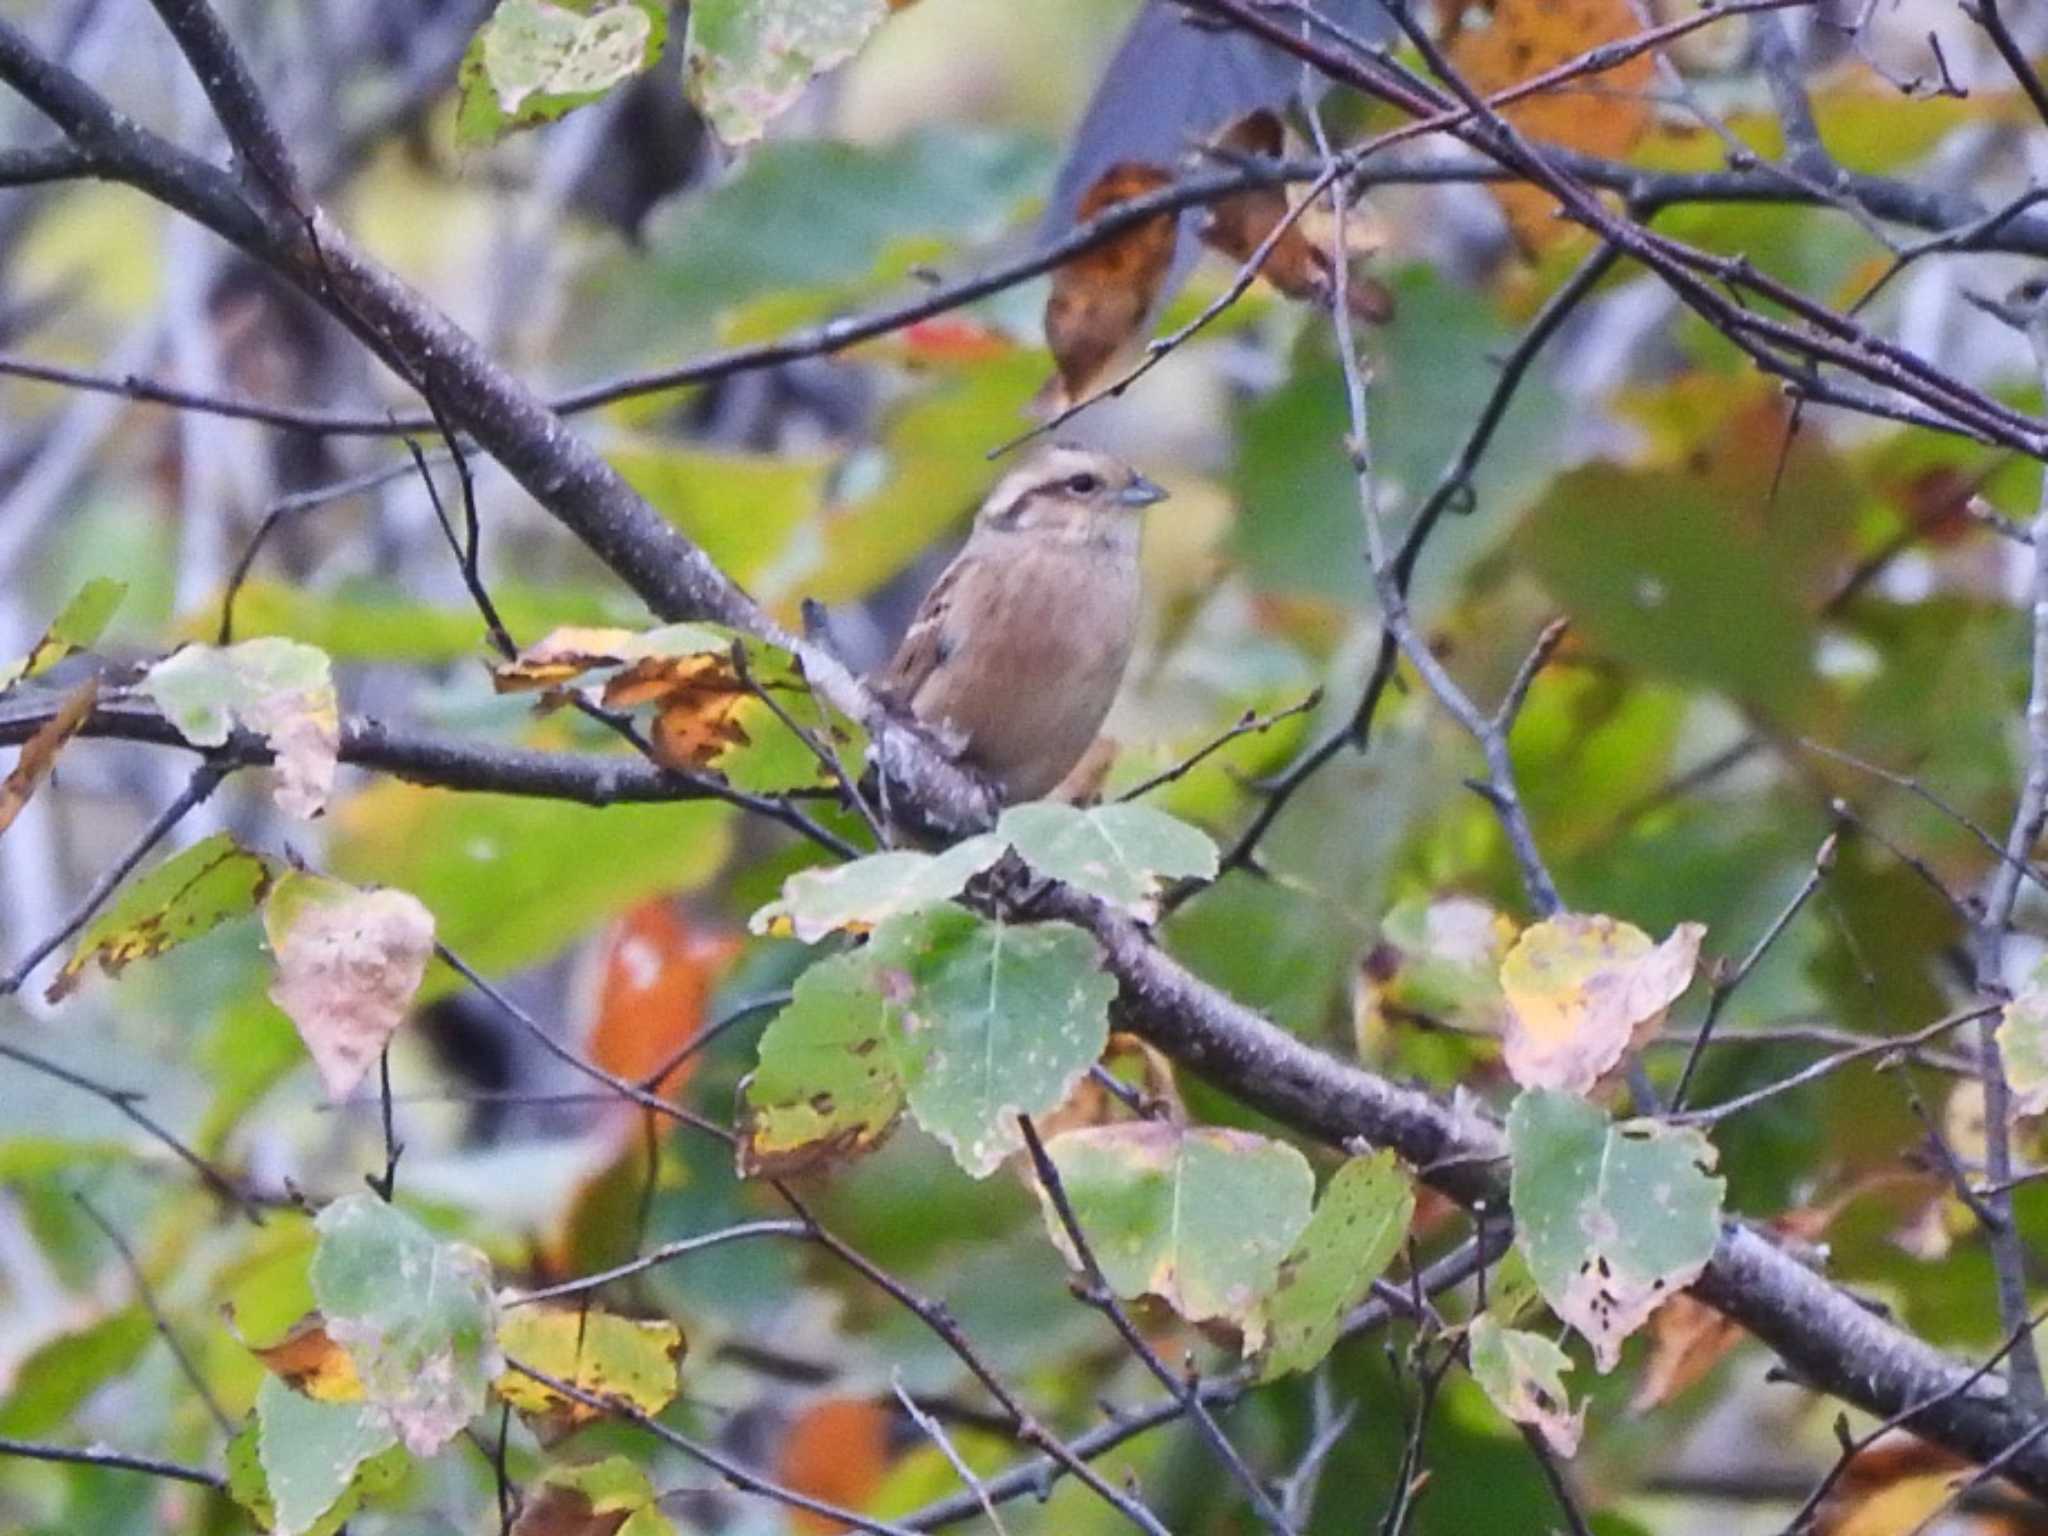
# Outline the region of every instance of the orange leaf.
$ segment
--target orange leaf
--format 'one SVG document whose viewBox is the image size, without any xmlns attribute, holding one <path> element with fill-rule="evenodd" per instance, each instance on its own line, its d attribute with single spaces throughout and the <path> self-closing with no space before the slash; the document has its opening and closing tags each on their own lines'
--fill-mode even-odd
<svg viewBox="0 0 2048 1536">
<path fill-rule="evenodd" d="M 810 1405 L 790 1426 L 778 1455 L 777 1480 L 789 1488 L 849 1509 L 861 1509 L 876 1493 L 888 1472 L 890 1413 L 880 1403 L 863 1398 L 827 1398 Z M 785 1515 L 792 1529 L 810 1536 L 827 1536 L 848 1529 L 843 1523 L 793 1508 Z"/>
<path fill-rule="evenodd" d="M 611 931 L 602 953 L 596 1017 L 588 1046 L 592 1061 L 614 1075 L 639 1083 L 670 1058 L 702 1025 L 705 1005 L 726 966 L 739 954 L 740 942 L 729 934 L 695 928 L 669 901 L 655 899 L 627 913 Z M 695 1064 L 694 1057 L 669 1072 L 651 1091 L 666 1096 L 682 1088 Z"/>
<path fill-rule="evenodd" d="M 1635 36 L 1640 29 L 1628 0 L 1494 0 L 1488 25 L 1463 30 L 1452 47 L 1452 62 L 1482 94 L 1491 94 L 1546 72 L 1590 50 Z M 1625 155 L 1648 128 L 1653 113 L 1644 93 L 1654 76 L 1654 58 L 1645 52 L 1597 75 L 1565 82 L 1501 109 L 1504 117 L 1533 139 L 1609 158 Z M 1555 240 L 1565 230 L 1554 217 L 1557 202 L 1546 192 L 1524 183 L 1495 189 L 1519 243 L 1530 252 Z"/>
<path fill-rule="evenodd" d="M 973 364 L 1004 356 L 1012 350 L 1012 341 L 1004 333 L 974 320 L 956 315 L 938 315 L 913 323 L 900 333 L 901 346 L 914 360 L 951 364 Z"/>
<path fill-rule="evenodd" d="M 637 638 L 630 630 L 572 627 L 560 627 L 524 650 L 514 659 L 493 667 L 494 686 L 499 693 L 555 688 L 590 670 L 617 664 L 628 657 Z"/>
<path fill-rule="evenodd" d="M 1172 261 L 1177 232 L 1175 215 L 1164 212 L 1065 262 L 1055 271 L 1044 317 L 1045 336 L 1056 363 L 1057 377 L 1049 382 L 1039 402 L 1055 412 L 1095 391 L 1117 373 L 1131 357 Z M 1110 167 L 1083 195 L 1077 209 L 1077 223 L 1086 223 L 1112 207 L 1170 185 L 1172 174 L 1159 166 L 1138 162 L 1120 162 Z"/>
<path fill-rule="evenodd" d="M 261 1348 L 248 1346 L 267 1369 L 299 1393 L 320 1402 L 360 1401 L 364 1391 L 351 1356 L 327 1333 L 324 1317 L 318 1311 L 307 1313 L 275 1343 Z"/>
<path fill-rule="evenodd" d="M 680 656 L 645 656 L 619 672 L 606 685 L 602 699 L 609 708 L 628 708 L 650 702 L 658 707 L 651 738 L 656 757 L 670 767 L 685 770 L 708 766 L 729 747 L 749 744 L 750 738 L 737 716 L 751 694 L 737 676 L 728 657 L 714 652 Z"/>
<path fill-rule="evenodd" d="M 59 752 L 89 719 L 97 702 L 98 679 L 90 676 L 67 697 L 55 714 L 22 747 L 15 766 L 0 786 L 0 833 L 4 833 L 54 767 Z"/>
<path fill-rule="evenodd" d="M 1305 212 L 1276 239 L 1260 269 L 1260 276 L 1286 296 L 1328 306 L 1335 288 L 1335 232 L 1333 219 L 1313 226 Z M 1279 186 L 1250 188 L 1216 203 L 1200 233 L 1205 243 L 1238 263 L 1248 262 L 1290 212 L 1288 193 Z M 1280 157 L 1284 148 L 1284 129 L 1277 114 L 1262 108 L 1230 123 L 1214 141 L 1217 147 L 1243 156 Z M 1393 317 L 1393 298 L 1384 286 L 1369 278 L 1351 275 L 1346 282 L 1346 305 L 1358 319 L 1381 324 Z M 1362 218 L 1347 218 L 1346 237 Z M 1328 235 L 1325 239 L 1312 238 L 1312 232 Z"/>
</svg>

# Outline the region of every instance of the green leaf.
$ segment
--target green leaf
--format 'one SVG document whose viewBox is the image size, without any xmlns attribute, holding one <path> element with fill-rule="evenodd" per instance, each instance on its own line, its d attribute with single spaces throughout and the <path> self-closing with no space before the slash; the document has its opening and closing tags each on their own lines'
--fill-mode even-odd
<svg viewBox="0 0 2048 1536">
<path fill-rule="evenodd" d="M 812 77 L 850 59 L 888 14 L 888 0 L 697 0 L 691 7 L 687 47 L 687 77 L 692 98 L 726 144 L 738 146 L 760 138 L 768 122 L 794 103 Z"/>
<path fill-rule="evenodd" d="M 501 1368 L 495 1343 L 496 1311 L 488 1259 L 469 1245 L 439 1240 L 413 1218 L 369 1194 L 355 1194 L 333 1202 L 316 1219 L 321 1241 L 311 1269 L 312 1286 L 330 1335 L 347 1350 L 361 1377 L 368 1402 L 414 1455 L 430 1455 L 461 1431 L 484 1407 L 486 1388 Z"/>
<path fill-rule="evenodd" d="M 196 746 L 222 746 L 237 726 L 263 736 L 276 754 L 277 804 L 289 814 L 309 818 L 322 813 L 333 787 L 339 746 L 339 713 L 329 657 L 313 647 L 280 638 L 261 638 L 222 648 L 204 645 L 186 646 L 151 668 L 140 686 L 185 738 Z"/>
<path fill-rule="evenodd" d="M 901 1011 L 881 994 L 870 949 L 819 961 L 797 981 L 791 1003 L 768 1025 L 759 1045 L 759 1065 L 744 1086 L 739 1164 L 743 1174 L 783 1176 L 831 1159 L 869 1151 L 887 1135 L 904 1107 L 905 1086 L 895 1043 L 901 1031 Z"/>
<path fill-rule="evenodd" d="M 96 962 L 103 973 L 114 976 L 133 960 L 155 957 L 255 909 L 270 887 L 273 872 L 266 860 L 240 847 L 228 833 L 216 833 L 165 861 L 128 888 L 86 931 L 50 987 L 48 997 L 57 1001 L 74 989 L 88 966 Z"/>
<path fill-rule="evenodd" d="M 1468 1338 L 1469 1366 L 1474 1378 L 1499 1410 L 1511 1420 L 1537 1429 L 1552 1452 L 1567 1457 L 1575 1455 L 1583 1428 L 1584 1408 L 1572 1413 L 1562 1375 L 1573 1365 L 1567 1353 L 1542 1335 L 1503 1326 L 1490 1312 L 1474 1318 Z"/>
<path fill-rule="evenodd" d="M 0 669 L 0 693 L 24 678 L 34 678 L 72 654 L 91 648 L 97 641 L 128 591 L 127 583 L 107 577 L 95 577 L 86 581 L 72 596 L 24 660 Z"/>
<path fill-rule="evenodd" d="M 1512 1204 L 1518 1218 L 1518 1239 L 1539 1289 L 1553 1310 L 1592 1343 L 1597 1369 L 1606 1373 L 1618 1361 L 1621 1343 L 1665 1300 L 1692 1282 L 1704 1267 L 1718 1240 L 1725 1181 L 1710 1174 L 1716 1150 L 1699 1130 L 1644 1120 L 1613 1124 L 1599 1107 L 1565 1093 L 1534 1089 L 1518 1096 L 1508 1117 Z"/>
<path fill-rule="evenodd" d="M 1186 878 L 1212 880 L 1218 869 L 1219 851 L 1206 833 L 1164 812 L 1137 803 L 1111 803 L 1084 810 L 1071 805 L 1042 801 L 1009 808 L 999 820 L 996 833 L 1040 872 L 1089 891 L 1127 909 L 1147 912 L 1163 881 Z"/>
<path fill-rule="evenodd" d="M 75 1331 L 63 1333 L 40 1346 L 16 1367 L 7 1395 L 0 1402 L 0 1435 L 25 1439 L 48 1435 L 105 1384 L 131 1370 L 155 1336 L 151 1319 L 144 1308 L 130 1306 Z"/>
<path fill-rule="evenodd" d="M 657 511 L 700 546 L 708 557 L 746 588 L 753 591 L 782 555 L 799 528 L 822 508 L 834 459 L 823 456 L 797 458 L 716 451 L 650 436 L 607 449 L 606 458 Z"/>
<path fill-rule="evenodd" d="M 985 834 L 964 840 L 938 855 L 904 850 L 885 851 L 835 866 L 798 871 L 785 883 L 782 898 L 758 910 L 749 923 L 757 933 L 786 932 L 809 944 L 839 930 L 866 931 L 893 917 L 941 905 L 960 893 L 974 876 L 991 867 L 1005 852 L 999 836 Z"/>
<path fill-rule="evenodd" d="M 652 67 L 662 52 L 667 30 L 666 8 L 654 0 L 624 0 L 611 4 L 554 4 L 547 0 L 502 0 L 472 41 L 457 74 L 461 95 L 457 118 L 458 140 L 465 144 L 486 144 L 514 130 L 550 121 L 597 100 L 614 87 Z"/>
<path fill-rule="evenodd" d="M 984 1178 L 1023 1145 L 1015 1117 L 1043 1114 L 1062 1103 L 1107 1045 L 1109 1004 L 1118 987 L 1100 968 L 1094 938 L 1064 922 L 1023 925 L 987 922 L 955 906 L 896 919 L 877 931 L 872 945 L 883 994 L 902 1007 L 903 1025 L 897 1047 L 911 1111 L 922 1127 L 945 1143 L 966 1172 Z"/>
<path fill-rule="evenodd" d="M 1238 419 L 1237 450 L 1231 481 L 1241 509 L 1233 525 L 1232 548 L 1259 590 L 1309 594 L 1359 608 L 1372 602 L 1357 479 L 1340 445 L 1349 429 L 1341 366 L 1322 336 L 1311 333 L 1296 352 L 1290 377 L 1277 391 L 1249 397 Z M 1382 486 L 1397 486 L 1418 501 L 1444 471 L 1495 384 L 1486 371 L 1444 367 L 1442 358 L 1492 356 L 1512 344 L 1513 332 L 1491 305 L 1476 301 L 1464 285 L 1416 262 L 1394 280 L 1400 320 L 1371 337 L 1376 385 L 1371 426 L 1376 469 Z M 1547 382 L 1531 379 L 1519 390 L 1473 481 L 1478 506 L 1520 506 L 1554 461 L 1558 398 Z M 1436 533 L 1418 579 L 1417 610 L 1428 614 L 1437 594 L 1457 582 L 1477 555 L 1500 538 L 1497 519 L 1450 517 Z"/>
<path fill-rule="evenodd" d="M 533 798 L 430 789 L 386 781 L 343 802 L 336 811 L 329 859 L 334 873 L 359 885 L 388 885 L 412 892 L 434 913 L 440 938 L 467 962 L 486 972 L 539 964 L 599 923 L 655 894 L 691 890 L 719 870 L 729 848 L 731 816 L 725 807 L 710 804 L 620 805 L 600 810 Z M 422 1001 L 449 990 L 454 973 L 434 966 L 422 987 Z"/>
<path fill-rule="evenodd" d="M 664 1319 L 632 1319 L 592 1307 L 531 1305 L 508 1307 L 498 1325 L 497 1342 L 501 1354 L 528 1364 L 593 1396 L 623 1399 L 648 1414 L 660 1413 L 676 1395 L 684 1338 L 680 1328 Z M 600 1416 L 598 1410 L 566 1396 L 517 1369 L 508 1367 L 494 1383 L 498 1395 L 523 1413 L 551 1415 L 570 1425 Z"/>
<path fill-rule="evenodd" d="M 244 1436 L 236 1436 L 243 1450 L 229 1449 L 231 1491 L 254 1514 L 267 1502 L 276 1536 L 322 1536 L 338 1530 L 354 1511 L 371 1464 L 398 1450 L 392 1429 L 369 1403 L 323 1403 L 296 1393 L 278 1377 L 266 1375 L 258 1389 L 254 1420 L 257 1432 L 256 1465 L 250 1468 Z"/>
<path fill-rule="evenodd" d="M 1266 1331 L 1265 1299 L 1274 1293 L 1285 1260 L 1311 1220 L 1314 1175 L 1299 1150 L 1245 1131 L 1143 1121 L 1070 1131 L 1052 1139 L 1047 1146 L 1085 1237 L 1112 1288 L 1122 1297 L 1159 1296 L 1190 1322 L 1225 1320 L 1241 1328 L 1248 1353 L 1261 1347 Z M 1049 1201 L 1045 1201 L 1049 1231 L 1070 1262 L 1078 1261 Z"/>
<path fill-rule="evenodd" d="M 319 648 L 337 662 L 454 663 L 485 655 L 484 625 L 473 605 L 438 605 L 413 600 L 389 583 L 360 579 L 317 592 L 275 581 L 250 581 L 238 590 L 234 610 L 235 632 L 246 638 L 283 637 Z M 543 633 L 560 626 L 612 624 L 630 617 L 630 610 L 604 594 L 588 588 L 493 580 L 490 595 L 513 635 Z M 203 616 L 209 627 L 216 616 L 209 610 Z"/>
<path fill-rule="evenodd" d="M 1498 968 L 1517 937 L 1513 922 L 1487 903 L 1464 895 L 1438 898 L 1409 898 L 1392 908 L 1380 924 L 1378 939 L 1364 967 L 1362 1009 L 1373 1024 L 1392 1017 L 1416 1015 L 1478 1033 L 1498 1035 L 1505 1026 L 1505 1000 Z"/>
<path fill-rule="evenodd" d="M 824 317 L 847 300 L 901 277 L 908 249 L 929 260 L 933 244 L 983 241 L 997 236 L 1049 181 L 1053 158 L 1043 140 L 948 124 L 943 129 L 923 128 L 875 147 L 821 139 L 780 140 L 759 145 L 730 178 L 654 217 L 647 256 L 660 280 L 660 329 L 699 330 L 755 301 L 782 309 L 798 298 L 810 315 L 797 314 L 789 323 Z M 745 524 L 737 512 L 690 496 L 688 522 L 704 530 L 714 552 L 720 539 L 706 524 Z M 762 585 L 763 598 L 791 594 L 788 575 L 778 569 Z M 659 475 L 649 493 L 672 518 L 677 512 L 658 496 Z M 621 295 L 605 293 L 606 314 L 616 315 Z M 630 445 L 621 470 L 633 477 L 636 452 Z M 1044 371 L 1041 359 L 1024 359 L 1034 377 Z M 722 536 L 729 543 L 743 539 L 736 529 Z M 1036 378 L 1019 387 L 1027 398 Z"/>
<path fill-rule="evenodd" d="M 2048 965 L 2037 969 L 2025 987 L 2005 1006 L 1995 1035 L 2014 1097 L 2012 1112 L 2016 1115 L 2036 1116 L 2048 1111 Z"/>
<path fill-rule="evenodd" d="M 1413 1186 L 1390 1150 L 1348 1160 L 1329 1180 L 1309 1222 L 1281 1266 L 1277 1285 L 1262 1307 L 1267 1342 L 1262 1375 L 1266 1379 L 1313 1368 L 1328 1353 L 1347 1314 L 1367 1297 L 1373 1284 L 1399 1252 L 1407 1234 L 1415 1203 Z"/>
</svg>

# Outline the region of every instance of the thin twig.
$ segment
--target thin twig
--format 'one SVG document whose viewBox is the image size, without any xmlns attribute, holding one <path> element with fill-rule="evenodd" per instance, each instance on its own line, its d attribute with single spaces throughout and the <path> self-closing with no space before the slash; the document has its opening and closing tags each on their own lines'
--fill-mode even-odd
<svg viewBox="0 0 2048 1536">
<path fill-rule="evenodd" d="M 1213 754 L 1246 735 L 1262 734 L 1283 721 L 1310 712 L 1319 706 L 1323 697 L 1321 688 L 1315 688 L 1295 703 L 1264 715 L 1248 710 L 1231 726 L 1176 763 L 1122 792 L 1118 797 L 1118 801 L 1132 801 L 1183 777 Z"/>
<path fill-rule="evenodd" d="M 0 1457 L 13 1457 L 138 1472 L 162 1478 L 186 1482 L 224 1492 L 228 1484 L 224 1477 L 206 1470 L 164 1460 L 118 1452 L 100 1447 L 64 1447 L 0 1436 Z"/>
<path fill-rule="evenodd" d="M 1818 1080 L 1854 1062 L 1877 1056 L 1902 1054 L 1964 1024 L 1997 1016 L 1999 1005 L 1979 1005 L 1949 1015 L 1907 1035 L 1878 1039 L 1865 1045 L 1845 1050 L 1753 1091 L 1706 1108 L 1679 1112 L 1669 1117 L 1675 1122 L 1712 1125 L 1765 1101 Z"/>
<path fill-rule="evenodd" d="M 116 1250 L 135 1287 L 138 1298 L 170 1352 L 181 1374 L 193 1388 L 221 1432 L 231 1438 L 238 1427 L 220 1405 L 197 1366 L 169 1323 L 131 1246 L 109 1220 L 82 1191 L 73 1191 L 73 1199 Z"/>
<path fill-rule="evenodd" d="M 657 1268 L 681 1257 L 732 1242 L 761 1237 L 786 1237 L 809 1241 L 813 1229 L 800 1220 L 764 1219 L 738 1224 L 712 1232 L 669 1242 L 635 1259 L 600 1272 L 534 1290 L 509 1293 L 500 1304 L 510 1307 L 550 1301 L 599 1289 L 614 1282 Z"/>
<path fill-rule="evenodd" d="M 838 1506 L 783 1485 L 727 1456 L 713 1446 L 667 1426 L 624 1399 L 588 1392 L 578 1385 L 556 1377 L 527 1362 L 507 1356 L 505 1367 L 537 1382 L 569 1400 L 634 1425 L 687 1456 L 717 1472 L 739 1492 L 770 1498 L 788 1507 L 875 1536 L 911 1536 L 911 1528 Z"/>
<path fill-rule="evenodd" d="M 892 1370 L 892 1387 L 899 1404 L 912 1420 L 940 1450 L 964 1485 L 975 1495 L 997 1536 L 1008 1536 L 1008 1532 L 986 1487 L 955 1447 L 939 1421 L 921 1408 L 903 1385 L 901 1369 Z"/>
<path fill-rule="evenodd" d="M 1832 868 L 1839 835 L 1831 832 L 1821 843 L 1803 881 L 1737 967 L 1713 984 L 1705 1016 L 1693 1038 L 1678 1080 L 1670 1096 L 1669 1107 L 1674 1113 L 1682 1108 L 1691 1083 L 1722 1011 L 1815 893 Z"/>
<path fill-rule="evenodd" d="M 0 977 L 0 998 L 17 993 L 40 964 L 85 927 L 114 891 L 153 849 L 191 812 L 205 802 L 237 765 L 209 756 L 195 769 L 186 784 L 114 863 L 104 870 L 59 927 L 33 946 L 5 977 Z"/>
</svg>

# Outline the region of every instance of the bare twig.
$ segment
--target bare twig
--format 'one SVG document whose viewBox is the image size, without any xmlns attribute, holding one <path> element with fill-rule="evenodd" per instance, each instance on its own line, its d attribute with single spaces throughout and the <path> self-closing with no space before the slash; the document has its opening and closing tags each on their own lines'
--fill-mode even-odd
<svg viewBox="0 0 2048 1536">
<path fill-rule="evenodd" d="M 226 1478 L 206 1470 L 164 1460 L 123 1453 L 100 1447 L 64 1447 L 0 1436 L 0 1457 L 12 1457 L 139 1472 L 162 1478 L 190 1483 L 225 1493 L 227 1486 Z"/>
<path fill-rule="evenodd" d="M 118 1230 L 82 1191 L 74 1191 L 73 1198 L 82 1210 L 116 1250 L 135 1287 L 138 1298 L 170 1352 L 180 1372 L 192 1387 L 224 1436 L 233 1437 L 237 1426 L 223 1409 L 161 1308 L 154 1291 L 131 1246 Z"/>
<path fill-rule="evenodd" d="M 660 1267 L 676 1259 L 731 1242 L 763 1237 L 782 1237 L 810 1240 L 813 1229 L 801 1220 L 761 1219 L 666 1243 L 630 1261 L 596 1273 L 535 1290 L 510 1293 L 501 1304 L 510 1307 L 550 1301 L 595 1290 L 615 1282 Z"/>
<path fill-rule="evenodd" d="M 97 877 L 84 896 L 59 927 L 31 948 L 8 974 L 0 979 L 0 998 L 17 994 L 40 964 L 84 928 L 120 884 L 189 813 L 205 802 L 235 766 L 209 756 L 194 771 L 183 790 L 158 814 L 123 854 Z"/>
<path fill-rule="evenodd" d="M 975 1495 L 997 1536 L 1009 1536 L 985 1485 L 957 1450 L 937 1418 L 923 1410 L 902 1383 L 901 1370 L 892 1371 L 892 1387 L 899 1404 L 912 1420 L 940 1450 L 963 1483 Z"/>
<path fill-rule="evenodd" d="M 1704 1019 L 1690 1042 L 1689 1052 L 1668 1103 L 1674 1113 L 1682 1108 L 1691 1083 L 1722 1011 L 1819 887 L 1833 866 L 1838 837 L 1832 832 L 1823 841 L 1799 887 L 1736 968 L 1713 983 Z"/>
</svg>

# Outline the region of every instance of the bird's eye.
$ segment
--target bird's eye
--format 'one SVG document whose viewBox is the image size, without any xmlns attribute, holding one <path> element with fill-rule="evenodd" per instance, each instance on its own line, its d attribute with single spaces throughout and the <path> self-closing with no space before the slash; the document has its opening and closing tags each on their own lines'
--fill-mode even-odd
<svg viewBox="0 0 2048 1536">
<path fill-rule="evenodd" d="M 1071 476 L 1067 482 L 1067 488 L 1072 494 L 1085 496 L 1093 494 L 1102 488 L 1102 481 L 1096 474 L 1084 472 Z"/>
</svg>

